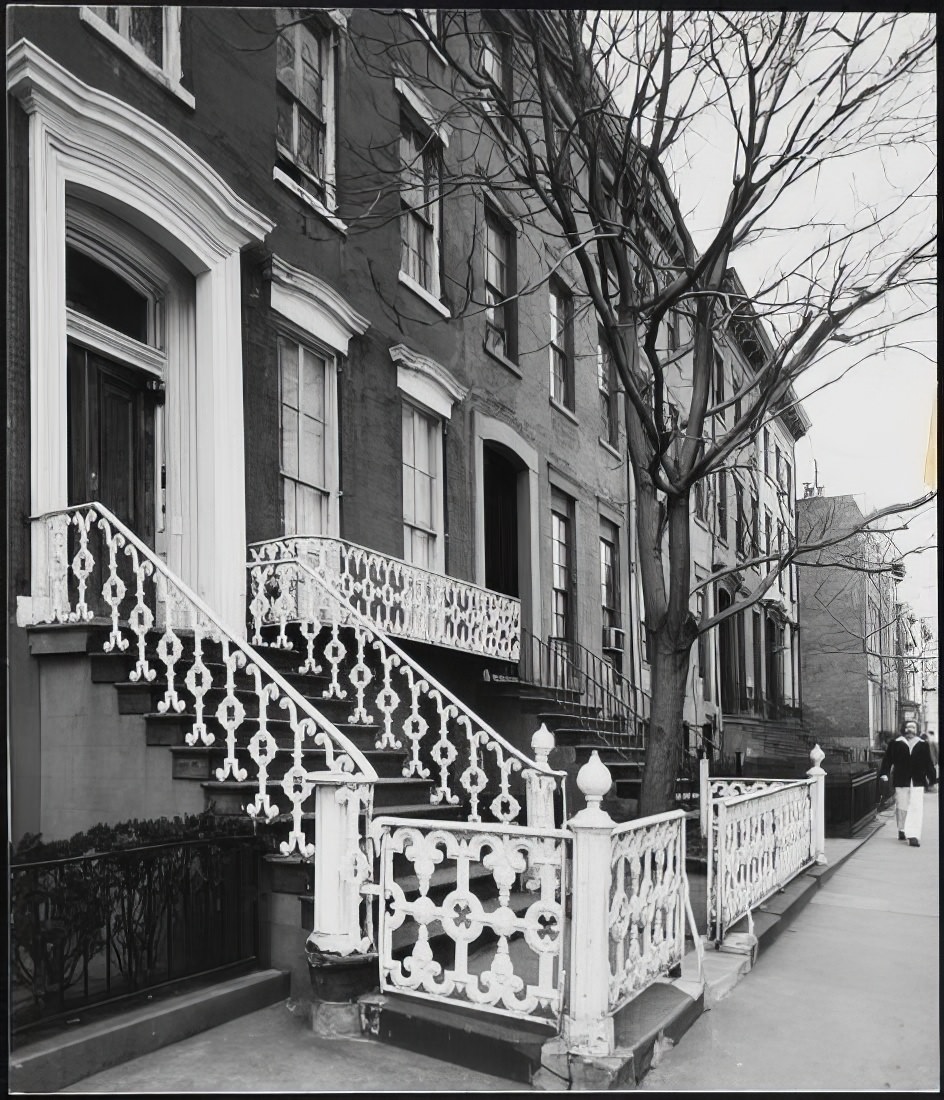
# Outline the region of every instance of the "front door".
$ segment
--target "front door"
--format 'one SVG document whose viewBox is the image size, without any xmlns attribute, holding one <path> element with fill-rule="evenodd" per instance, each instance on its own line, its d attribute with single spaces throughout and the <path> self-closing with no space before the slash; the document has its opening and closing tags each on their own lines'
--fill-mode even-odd
<svg viewBox="0 0 944 1100">
<path fill-rule="evenodd" d="M 487 588 L 514 597 L 519 597 L 518 552 L 518 518 L 517 501 L 518 470 L 501 454 L 488 446 L 483 451 L 483 471 L 485 506 L 484 523 L 485 557 L 485 584 Z"/>
<path fill-rule="evenodd" d="M 68 349 L 69 455 L 69 504 L 97 501 L 109 509 L 149 546 L 154 547 L 155 525 L 155 471 L 154 466 L 156 383 L 146 373 L 102 356 L 70 342 Z"/>
</svg>

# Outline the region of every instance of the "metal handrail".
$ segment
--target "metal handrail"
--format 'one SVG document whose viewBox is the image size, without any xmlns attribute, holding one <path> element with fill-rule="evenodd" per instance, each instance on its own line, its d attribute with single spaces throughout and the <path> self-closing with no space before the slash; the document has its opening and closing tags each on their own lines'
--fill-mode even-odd
<svg viewBox="0 0 944 1100">
<path fill-rule="evenodd" d="M 600 711 L 599 719 L 605 720 L 614 719 L 621 723 L 645 720 L 639 706 L 639 698 L 645 698 L 646 693 L 601 657 L 576 642 L 551 636 L 545 641 L 523 628 L 519 674 L 527 682 L 550 688 L 558 702 L 564 702 L 564 692 L 577 690 L 587 698 L 592 709 Z M 604 683 L 608 677 L 624 694 Z M 639 737 L 635 730 L 624 731 L 634 737 Z M 557 673 L 562 667 L 566 673 L 563 678 Z M 590 729 L 589 719 L 584 719 Z M 535 662 L 535 650 L 539 658 Z"/>
</svg>

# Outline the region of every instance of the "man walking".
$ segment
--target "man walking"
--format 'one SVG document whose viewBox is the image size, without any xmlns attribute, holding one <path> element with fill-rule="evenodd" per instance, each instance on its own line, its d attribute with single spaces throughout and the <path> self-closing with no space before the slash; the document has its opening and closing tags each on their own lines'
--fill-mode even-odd
<svg viewBox="0 0 944 1100">
<path fill-rule="evenodd" d="M 925 789 L 933 787 L 936 777 L 928 743 L 918 737 L 917 724 L 913 721 L 905 721 L 901 735 L 890 742 L 882 761 L 880 778 L 884 781 L 891 775 L 896 797 L 896 818 L 899 840 L 907 840 L 910 846 L 919 847 L 923 815 L 923 802 Z"/>
</svg>

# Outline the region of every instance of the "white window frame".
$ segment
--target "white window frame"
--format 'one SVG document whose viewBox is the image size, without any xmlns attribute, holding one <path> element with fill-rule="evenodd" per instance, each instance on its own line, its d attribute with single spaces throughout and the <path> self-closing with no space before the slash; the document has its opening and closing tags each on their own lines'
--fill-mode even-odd
<svg viewBox="0 0 944 1100">
<path fill-rule="evenodd" d="M 568 290 L 559 284 L 552 284 L 549 290 L 549 322 L 550 326 L 549 343 L 550 398 L 555 405 L 572 413 L 576 410 L 575 391 L 574 346 L 574 320 L 573 299 Z M 556 385 L 555 360 L 558 354 L 564 363 L 564 395 L 555 392 Z M 555 303 L 559 304 L 559 312 Z"/>
<path fill-rule="evenodd" d="M 340 471 L 338 417 L 338 360 L 332 352 L 286 326 L 278 326 L 279 440 L 279 469 L 282 486 L 282 500 L 281 511 L 283 534 L 288 535 L 322 535 L 328 537 L 339 537 L 339 475 Z M 281 351 L 283 343 L 292 345 L 298 350 L 298 404 L 295 410 L 298 419 L 297 444 L 301 447 L 302 353 L 306 351 L 325 362 L 324 387 L 324 484 L 318 485 L 303 478 L 300 467 L 294 475 L 284 467 L 285 396 L 283 392 L 283 377 Z M 285 494 L 287 481 L 320 492 L 322 499 L 321 529 L 317 532 L 297 530 L 298 507 L 296 498 L 294 523 L 290 524 L 287 512 Z"/>
<path fill-rule="evenodd" d="M 487 202 L 485 206 L 483 233 L 483 279 L 486 303 L 486 325 L 485 350 L 506 362 L 517 364 L 517 312 L 515 296 L 517 292 L 516 243 L 514 230 L 505 216 Z M 505 285 L 501 288 L 489 280 L 489 255 L 495 251 L 489 248 L 489 233 L 493 233 L 504 249 L 504 256 L 499 258 L 504 265 Z M 490 319 L 491 312 L 499 303 L 503 312 L 504 322 L 501 348 L 493 346 L 489 337 L 490 332 L 498 333 L 498 328 Z"/>
<path fill-rule="evenodd" d="M 311 192 L 302 184 L 298 184 L 314 201 L 314 209 L 323 211 L 330 218 L 337 206 L 336 182 L 336 142 L 337 138 L 336 67 L 338 32 L 336 25 L 319 27 L 321 36 L 317 37 L 312 27 L 298 23 L 280 28 L 279 36 L 288 35 L 292 37 L 296 63 L 296 88 L 300 87 L 303 42 L 306 36 L 314 40 L 322 54 L 322 107 L 324 130 L 324 154 L 323 179 L 317 176 L 298 158 L 300 98 L 278 80 L 278 66 L 276 72 L 277 96 L 283 87 L 292 100 L 292 149 L 279 142 L 276 128 L 276 147 L 278 155 L 290 164 L 323 195 Z M 287 174 L 276 167 L 275 179 L 284 182 Z"/>
<path fill-rule="evenodd" d="M 408 111 L 402 111 L 399 143 L 400 153 L 400 170 L 404 183 L 400 195 L 400 280 L 432 304 L 441 305 L 442 213 L 441 181 L 442 177 L 442 144 L 436 133 Z M 421 225 L 424 239 L 428 239 L 430 250 L 429 263 L 429 286 L 407 270 L 405 263 L 405 246 L 404 231 L 415 220 Z M 405 138 L 404 127 L 408 127 L 417 144 L 422 142 L 417 155 L 422 161 L 422 176 L 425 201 L 420 207 L 413 207 L 405 198 L 408 165 L 403 161 L 402 150 Z"/>
<path fill-rule="evenodd" d="M 431 496 L 431 524 L 427 528 L 405 517 L 405 483 L 407 467 L 406 455 L 401 452 L 401 469 L 404 482 L 403 499 L 403 560 L 417 567 L 442 574 L 445 570 L 444 519 L 443 493 L 444 489 L 443 438 L 443 418 L 431 409 L 404 397 L 401 408 L 401 440 L 403 420 L 407 414 L 414 417 L 414 433 L 418 416 L 428 427 L 430 438 L 430 475 L 433 481 Z M 412 540 L 409 536 L 414 529 L 431 537 L 431 552 L 427 562 L 415 562 L 412 555 Z M 416 469 L 411 465 L 410 470 Z"/>
<path fill-rule="evenodd" d="M 96 8 L 101 6 L 82 5 L 79 10 L 80 20 L 101 36 L 136 64 L 139 68 L 192 109 L 196 106 L 193 93 L 182 87 L 181 50 L 181 7 L 167 5 L 163 6 L 164 19 L 162 64 L 158 65 L 150 58 L 129 37 L 130 6 L 118 6 L 119 29 L 123 23 L 126 31 L 114 29 Z"/>
</svg>

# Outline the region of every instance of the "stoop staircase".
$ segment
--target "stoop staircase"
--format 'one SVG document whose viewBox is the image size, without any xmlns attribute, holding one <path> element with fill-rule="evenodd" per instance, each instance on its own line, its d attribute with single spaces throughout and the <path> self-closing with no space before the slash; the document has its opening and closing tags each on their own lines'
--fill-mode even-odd
<svg viewBox="0 0 944 1100">
<path fill-rule="evenodd" d="M 526 821 L 553 830 L 555 798 L 562 819 L 561 778 L 543 759 L 532 760 L 502 738 L 356 610 L 311 564 L 291 557 L 248 563 L 251 592 L 249 641 L 240 640 L 107 509 L 90 503 L 34 520 L 34 536 L 44 541 L 49 570 L 45 597 L 34 602 L 29 644 L 36 655 L 69 653 L 87 663 L 92 684 L 114 688 L 119 724 L 146 737 L 149 774 L 162 749 L 174 789 L 193 792 L 176 799 L 170 813 L 210 806 L 216 814 L 250 815 L 268 841 L 271 888 L 296 906 L 295 957 L 302 957 L 307 933 L 315 927 L 318 951 L 346 953 L 360 944 L 383 941 L 381 978 L 397 995 L 373 1013 L 377 1034 L 396 1031 L 405 1044 L 421 1024 L 423 994 L 412 994 L 410 984 L 419 969 L 453 961 L 457 940 L 443 925 L 463 927 L 474 914 L 478 935 L 461 960 L 462 973 L 490 975 L 499 951 L 494 990 L 484 985 L 484 999 L 498 997 L 518 941 L 539 918 L 529 914 L 536 896 L 562 896 L 560 842 L 555 851 L 557 872 L 533 871 L 545 885 L 525 885 L 522 874 L 546 841 L 514 833 Z M 506 1020 L 505 1031 L 529 1048 L 555 1030 L 547 1020 Z M 504 845 L 516 868 L 512 882 L 485 857 Z M 437 845 L 430 870 L 416 844 Z M 413 916 L 411 909 L 443 911 L 441 921 Z"/>
</svg>

